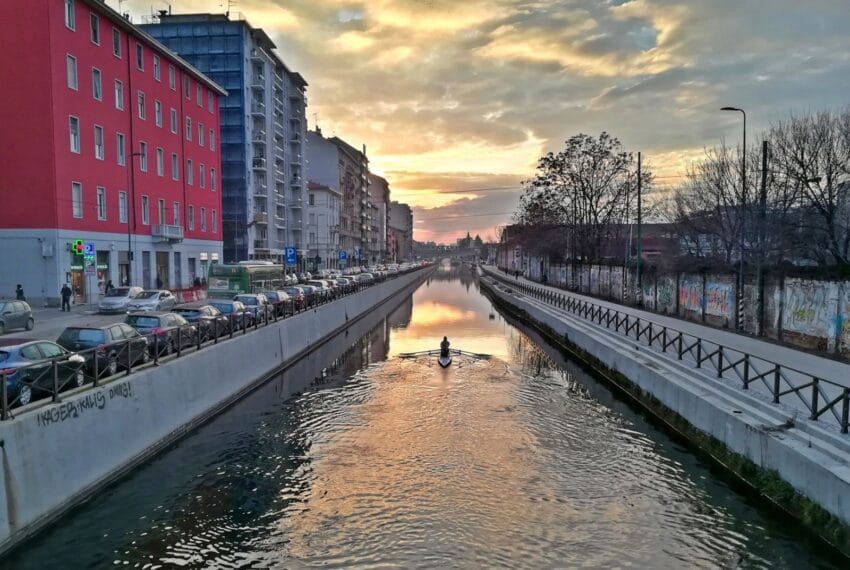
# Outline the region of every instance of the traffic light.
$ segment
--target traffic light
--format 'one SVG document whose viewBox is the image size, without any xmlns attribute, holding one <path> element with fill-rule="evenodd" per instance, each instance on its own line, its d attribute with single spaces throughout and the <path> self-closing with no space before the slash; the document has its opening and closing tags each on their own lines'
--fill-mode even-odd
<svg viewBox="0 0 850 570">
<path fill-rule="evenodd" d="M 75 240 L 72 245 L 72 252 L 76 255 L 82 256 L 84 253 L 84 244 L 83 240 Z"/>
</svg>

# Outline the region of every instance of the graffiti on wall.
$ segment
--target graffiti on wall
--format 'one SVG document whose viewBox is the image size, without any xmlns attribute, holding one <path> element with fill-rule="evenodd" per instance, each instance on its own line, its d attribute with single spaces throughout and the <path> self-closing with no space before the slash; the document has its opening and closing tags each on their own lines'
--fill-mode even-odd
<svg viewBox="0 0 850 570">
<path fill-rule="evenodd" d="M 734 302 L 734 293 L 732 285 L 727 283 L 707 283 L 705 295 L 705 310 L 706 314 L 716 316 L 729 318 L 733 318 Z"/>
<path fill-rule="evenodd" d="M 701 312 L 703 305 L 702 279 L 698 277 L 684 277 L 681 282 L 678 294 L 679 298 L 679 305 L 682 311 L 686 311 Z"/>
<path fill-rule="evenodd" d="M 613 271 L 611 275 L 611 291 L 612 297 L 618 300 L 622 300 L 623 284 L 623 278 L 622 270 L 618 269 Z"/>
<path fill-rule="evenodd" d="M 837 312 L 834 304 L 829 300 L 837 298 L 837 284 L 833 282 L 820 282 L 798 279 L 787 279 L 785 286 L 785 308 L 783 314 L 783 330 L 828 338 Z"/>
</svg>

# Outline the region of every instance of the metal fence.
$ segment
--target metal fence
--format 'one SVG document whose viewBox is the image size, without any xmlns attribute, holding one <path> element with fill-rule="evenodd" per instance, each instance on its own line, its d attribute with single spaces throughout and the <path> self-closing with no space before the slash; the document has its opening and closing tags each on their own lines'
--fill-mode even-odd
<svg viewBox="0 0 850 570">
<path fill-rule="evenodd" d="M 156 366 L 189 353 L 209 348 L 219 343 L 279 321 L 358 292 L 377 283 L 403 275 L 403 273 L 377 278 L 368 283 L 357 282 L 326 292 L 310 294 L 300 301 L 292 299 L 272 305 L 266 305 L 263 310 L 243 312 L 237 316 L 224 315 L 225 319 L 214 319 L 207 324 L 191 324 L 147 334 L 50 359 L 45 359 L 30 365 L 12 369 L 0 362 L 0 422 L 13 418 L 12 409 L 49 398 L 53 403 L 60 402 L 63 391 L 86 386 L 97 387 L 107 380 L 121 375 L 128 376 L 139 369 Z M 10 390 L 10 379 L 15 386 Z"/>
<path fill-rule="evenodd" d="M 834 380 L 824 378 L 756 356 L 734 348 L 710 341 L 659 323 L 550 289 L 525 283 L 489 272 L 490 276 L 527 296 L 631 338 L 647 346 L 676 356 L 678 361 L 688 361 L 698 369 L 712 373 L 717 377 L 734 380 L 743 390 L 756 390 L 769 396 L 774 404 L 782 403 L 797 406 L 802 402 L 810 420 L 817 421 L 824 416 L 834 418 L 842 433 L 847 434 L 850 427 L 850 388 Z"/>
</svg>

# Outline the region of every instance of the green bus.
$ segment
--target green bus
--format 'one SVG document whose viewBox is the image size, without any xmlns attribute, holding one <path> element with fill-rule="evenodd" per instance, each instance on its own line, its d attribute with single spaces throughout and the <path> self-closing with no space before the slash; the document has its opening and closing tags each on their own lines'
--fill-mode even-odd
<svg viewBox="0 0 850 570">
<path fill-rule="evenodd" d="M 214 264 L 209 267 L 208 278 L 208 298 L 231 298 L 237 294 L 260 292 L 266 290 L 280 290 L 285 284 L 284 266 L 267 264 Z"/>
</svg>

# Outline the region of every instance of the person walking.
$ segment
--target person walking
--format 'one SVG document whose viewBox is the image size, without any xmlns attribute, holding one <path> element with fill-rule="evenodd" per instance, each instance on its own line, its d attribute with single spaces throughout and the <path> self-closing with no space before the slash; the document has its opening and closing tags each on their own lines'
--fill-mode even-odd
<svg viewBox="0 0 850 570">
<path fill-rule="evenodd" d="M 163 282 L 159 275 L 157 275 L 156 280 L 156 288 L 158 289 L 162 289 L 163 283 Z"/>
<path fill-rule="evenodd" d="M 61 311 L 65 312 L 66 311 L 70 312 L 70 300 L 72 295 L 72 291 L 66 282 L 60 291 L 61 301 L 62 302 Z"/>
<path fill-rule="evenodd" d="M 16 300 L 25 301 L 25 297 L 24 290 L 21 284 L 17 284 L 16 291 Z"/>
<path fill-rule="evenodd" d="M 108 295 L 114 290 L 114 286 L 111 280 L 108 280 L 105 286 L 105 294 Z"/>
</svg>

